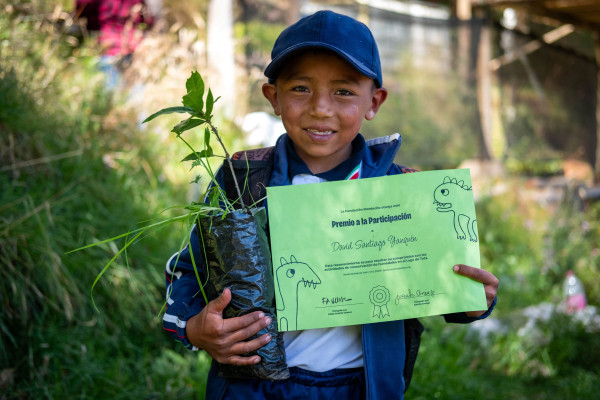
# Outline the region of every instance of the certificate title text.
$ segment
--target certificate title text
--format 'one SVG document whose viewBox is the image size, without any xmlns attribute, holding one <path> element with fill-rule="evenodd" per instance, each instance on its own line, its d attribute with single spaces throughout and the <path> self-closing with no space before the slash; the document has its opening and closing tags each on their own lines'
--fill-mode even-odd
<svg viewBox="0 0 600 400">
<path fill-rule="evenodd" d="M 391 215 L 381 215 L 376 217 L 372 217 L 342 220 L 340 221 L 331 221 L 331 228 L 341 228 L 345 227 L 366 225 L 373 224 L 386 223 L 390 223 L 412 219 L 412 214 L 404 212 L 403 213 Z"/>
</svg>

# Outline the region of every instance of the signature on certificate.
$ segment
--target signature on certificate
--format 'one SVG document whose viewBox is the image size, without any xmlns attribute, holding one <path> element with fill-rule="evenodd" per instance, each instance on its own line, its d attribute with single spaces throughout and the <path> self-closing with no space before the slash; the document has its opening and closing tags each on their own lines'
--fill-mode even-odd
<svg viewBox="0 0 600 400">
<path fill-rule="evenodd" d="M 398 293 L 395 297 L 395 304 L 397 305 L 401 300 L 410 299 L 426 298 L 430 298 L 434 297 L 438 295 L 442 295 L 446 294 L 435 290 L 431 289 L 409 289 L 404 292 Z"/>
</svg>

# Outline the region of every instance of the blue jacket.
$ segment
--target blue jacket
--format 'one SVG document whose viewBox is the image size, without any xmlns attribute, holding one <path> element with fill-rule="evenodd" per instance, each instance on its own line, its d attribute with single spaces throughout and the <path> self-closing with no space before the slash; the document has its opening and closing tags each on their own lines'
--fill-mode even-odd
<svg viewBox="0 0 600 400">
<path fill-rule="evenodd" d="M 404 332 L 404 321 L 403 320 L 362 325 L 362 342 L 367 396 L 369 400 L 387 399 L 394 398 L 402 400 L 405 386 L 403 371 L 406 354 Z M 176 339 L 191 349 L 199 350 L 190 344 L 185 335 L 185 327 L 188 319 L 201 311 L 205 304 L 199 292 L 198 282 L 191 264 L 189 252 L 186 247 L 179 255 L 175 254 L 169 261 L 166 268 L 167 290 L 167 310 L 163 319 L 164 329 L 170 332 Z M 361 178 L 365 178 L 399 174 L 412 171 L 395 164 L 394 159 L 401 144 L 400 135 L 394 135 L 368 140 L 362 163 Z M 274 164 L 269 186 L 281 186 L 290 184 L 288 176 L 288 164 L 285 141 L 287 135 L 282 135 L 275 144 Z M 206 399 L 220 399 L 228 381 L 218 376 L 214 361 L 209 374 Z M 475 320 L 486 318 L 491 312 L 495 304 L 495 300 L 489 310 L 479 318 L 471 318 L 462 313 L 444 315 L 445 321 L 456 323 L 469 323 Z M 194 254 L 200 254 L 195 228 L 190 235 Z M 177 266 L 173 273 L 173 266 L 177 259 Z"/>
</svg>

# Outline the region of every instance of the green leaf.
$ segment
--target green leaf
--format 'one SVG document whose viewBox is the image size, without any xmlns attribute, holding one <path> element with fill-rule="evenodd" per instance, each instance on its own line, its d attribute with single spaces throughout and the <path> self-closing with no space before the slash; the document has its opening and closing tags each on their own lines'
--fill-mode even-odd
<svg viewBox="0 0 600 400">
<path fill-rule="evenodd" d="M 209 205 L 213 207 L 220 207 L 219 200 L 220 200 L 219 191 L 217 187 L 213 187 L 208 196 L 209 200 Z"/>
<path fill-rule="evenodd" d="M 198 92 L 202 95 L 203 95 L 205 86 L 202 78 L 200 74 L 196 71 L 192 71 L 191 75 L 186 82 L 186 89 L 188 93 L 193 92 Z"/>
<path fill-rule="evenodd" d="M 196 160 L 200 158 L 207 158 L 212 156 L 213 152 L 211 148 L 209 147 L 208 149 L 197 152 L 192 153 L 187 156 L 183 159 L 182 158 L 181 162 Z"/>
<path fill-rule="evenodd" d="M 197 71 L 193 71 L 190 77 L 186 82 L 187 94 L 183 96 L 183 104 L 195 110 L 196 112 L 201 114 L 203 112 L 204 104 L 203 98 L 204 94 L 204 83 L 200 75 Z"/>
<path fill-rule="evenodd" d="M 210 148 L 210 131 L 209 127 L 206 127 L 205 129 L 204 140 L 204 144 L 206 148 Z"/>
<path fill-rule="evenodd" d="M 212 91 L 209 88 L 206 100 L 206 107 L 205 114 L 207 119 L 210 119 L 213 108 L 215 101 L 213 97 Z"/>
<path fill-rule="evenodd" d="M 184 106 L 190 107 L 198 114 L 202 115 L 204 104 L 202 97 L 202 95 L 197 92 L 190 92 L 183 96 L 183 101 Z"/>
<path fill-rule="evenodd" d="M 145 123 L 150 121 L 154 119 L 159 116 L 168 114 L 177 113 L 187 113 L 192 114 L 196 111 L 195 110 L 189 107 L 183 106 L 177 106 L 175 107 L 171 107 L 165 108 L 151 115 L 145 119 L 142 123 Z"/>
<path fill-rule="evenodd" d="M 184 120 L 179 123 L 174 127 L 173 126 L 172 132 L 174 132 L 178 134 L 179 135 L 186 131 L 198 126 L 199 126 L 205 123 L 206 122 L 202 119 L 193 118 L 189 118 L 185 120 Z"/>
</svg>

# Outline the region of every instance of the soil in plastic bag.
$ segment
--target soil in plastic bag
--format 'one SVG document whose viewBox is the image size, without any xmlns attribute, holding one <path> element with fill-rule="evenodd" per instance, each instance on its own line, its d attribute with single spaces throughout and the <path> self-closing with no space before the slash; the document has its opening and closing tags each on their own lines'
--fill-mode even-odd
<svg viewBox="0 0 600 400">
<path fill-rule="evenodd" d="M 221 216 L 199 219 L 200 239 L 204 241 L 204 248 L 209 278 L 205 289 L 209 299 L 215 299 L 226 288 L 231 289 L 232 299 L 224 311 L 224 318 L 237 317 L 258 310 L 271 317 L 272 323 L 250 339 L 255 338 L 265 333 L 269 333 L 273 339 L 261 349 L 245 355 L 259 354 L 261 362 L 251 366 L 238 366 L 219 364 L 220 376 L 234 378 L 257 378 L 273 380 L 287 379 L 289 375 L 285 357 L 283 338 L 277 329 L 277 323 L 271 258 L 266 229 L 266 210 L 262 208 L 252 209 L 252 215 L 241 212 L 229 213 L 223 219 Z"/>
</svg>

